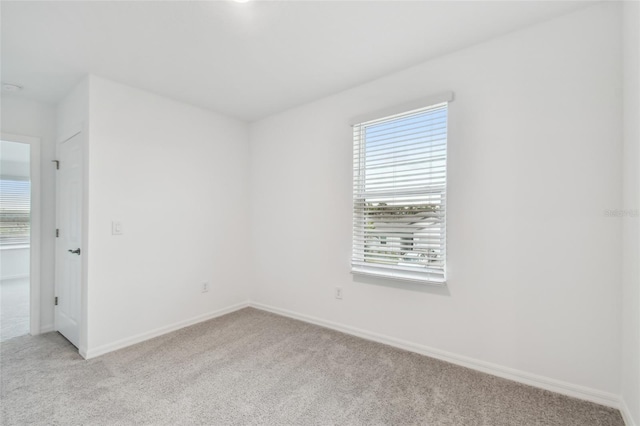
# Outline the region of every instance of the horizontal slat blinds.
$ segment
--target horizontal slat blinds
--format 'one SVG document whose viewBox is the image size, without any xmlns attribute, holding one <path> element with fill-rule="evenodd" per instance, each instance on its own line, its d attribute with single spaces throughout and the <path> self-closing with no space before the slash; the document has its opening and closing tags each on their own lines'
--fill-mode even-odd
<svg viewBox="0 0 640 426">
<path fill-rule="evenodd" d="M 446 241 L 446 217 L 447 101 L 436 105 L 354 125 L 353 236 L 352 271 L 401 279 L 435 283 L 445 283 Z"/>
<path fill-rule="evenodd" d="M 30 183 L 28 180 L 6 179 L 0 179 L 0 245 L 4 246 L 30 243 Z"/>
</svg>

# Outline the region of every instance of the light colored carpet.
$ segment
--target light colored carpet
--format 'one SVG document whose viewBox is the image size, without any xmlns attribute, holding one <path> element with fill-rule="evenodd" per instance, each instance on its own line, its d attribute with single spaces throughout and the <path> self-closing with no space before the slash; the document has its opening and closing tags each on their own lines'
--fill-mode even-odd
<svg viewBox="0 0 640 426">
<path fill-rule="evenodd" d="M 22 336 L 29 333 L 29 277 L 16 279 L 0 280 L 0 341 L 7 340 L 18 336 Z"/>
<path fill-rule="evenodd" d="M 248 308 L 88 361 L 82 360 L 71 345 L 57 333 L 16 338 L 1 344 L 1 372 L 2 424 L 83 425 L 175 425 L 198 424 L 215 425 L 238 424 L 291 425 L 577 425 L 624 425 L 618 411 L 512 382 L 405 351 L 257 310 Z"/>
</svg>

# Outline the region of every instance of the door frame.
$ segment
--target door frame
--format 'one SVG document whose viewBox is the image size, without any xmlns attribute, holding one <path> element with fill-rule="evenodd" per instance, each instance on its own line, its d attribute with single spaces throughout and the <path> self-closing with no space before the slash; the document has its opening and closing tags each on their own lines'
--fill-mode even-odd
<svg viewBox="0 0 640 426">
<path fill-rule="evenodd" d="M 37 335 L 41 333 L 40 315 L 41 295 L 41 259 L 41 166 L 41 142 L 40 138 L 29 136 L 5 133 L 0 133 L 1 140 L 11 142 L 28 144 L 30 147 L 30 193 L 31 200 L 30 213 L 30 247 L 29 252 L 30 260 L 29 275 L 30 285 L 30 311 L 29 326 L 31 335 Z"/>
</svg>

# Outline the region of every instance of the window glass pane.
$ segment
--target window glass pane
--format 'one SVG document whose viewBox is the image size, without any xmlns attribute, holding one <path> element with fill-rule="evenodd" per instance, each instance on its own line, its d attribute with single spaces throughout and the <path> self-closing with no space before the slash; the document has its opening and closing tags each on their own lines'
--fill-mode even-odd
<svg viewBox="0 0 640 426">
<path fill-rule="evenodd" d="M 0 179 L 0 245 L 25 244 L 29 244 L 30 240 L 30 181 L 24 180 Z"/>
<path fill-rule="evenodd" d="M 445 237 L 447 104 L 440 105 L 409 113 L 359 125 L 354 128 L 354 245 L 353 262 L 354 266 L 374 267 L 413 272 L 424 272 L 444 278 L 445 258 Z"/>
</svg>

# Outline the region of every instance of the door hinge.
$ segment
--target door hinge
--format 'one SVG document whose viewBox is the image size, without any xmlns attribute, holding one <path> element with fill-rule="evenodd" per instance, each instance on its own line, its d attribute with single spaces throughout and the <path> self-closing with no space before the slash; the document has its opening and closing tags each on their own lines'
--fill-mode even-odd
<svg viewBox="0 0 640 426">
<path fill-rule="evenodd" d="M 59 237 L 59 229 L 56 229 L 56 231 L 55 236 L 58 237 Z"/>
<path fill-rule="evenodd" d="M 57 306 L 58 304 L 58 299 L 57 295 L 54 299 L 54 305 Z"/>
<path fill-rule="evenodd" d="M 58 160 L 50 160 L 56 164 L 56 170 L 58 170 L 60 165 L 60 161 Z"/>
</svg>

